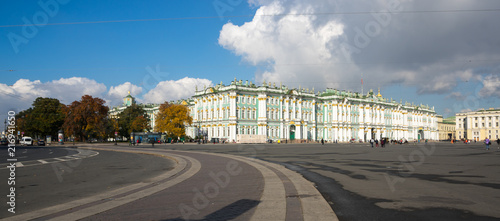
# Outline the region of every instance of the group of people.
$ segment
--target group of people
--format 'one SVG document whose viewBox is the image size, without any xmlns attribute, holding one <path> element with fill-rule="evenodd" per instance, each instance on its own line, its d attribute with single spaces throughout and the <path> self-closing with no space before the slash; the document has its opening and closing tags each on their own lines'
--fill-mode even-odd
<svg viewBox="0 0 500 221">
<path fill-rule="evenodd" d="M 489 150 L 490 149 L 491 141 L 490 142 L 489 138 L 486 138 L 484 141 L 484 142 L 486 146 L 486 150 Z M 500 138 L 498 138 L 496 142 L 498 146 L 497 149 L 500 149 Z"/>
<path fill-rule="evenodd" d="M 370 141 L 371 146 L 373 149 L 375 143 L 375 147 L 379 147 L 379 140 L 377 139 L 373 140 L 375 139 L 371 138 Z M 385 139 L 381 139 L 383 140 L 380 140 L 380 143 L 381 147 L 385 147 L 385 143 L 386 143 Z"/>
</svg>

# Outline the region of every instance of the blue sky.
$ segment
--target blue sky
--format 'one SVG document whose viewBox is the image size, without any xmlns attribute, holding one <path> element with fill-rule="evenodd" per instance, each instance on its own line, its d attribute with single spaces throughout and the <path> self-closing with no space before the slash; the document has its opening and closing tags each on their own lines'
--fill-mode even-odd
<svg viewBox="0 0 500 221">
<path fill-rule="evenodd" d="M 207 16 L 216 18 L 163 21 L 143 21 L 116 23 L 90 24 L 48 25 L 38 28 L 38 34 L 29 40 L 29 44 L 20 44 L 18 54 L 14 53 L 12 46 L 5 38 L 8 32 L 22 33 L 22 27 L 1 28 L 3 38 L 0 46 L 5 53 L 1 54 L 2 66 L 17 72 L 9 73 L 3 82 L 11 85 L 20 78 L 31 78 L 35 76 L 43 82 L 64 77 L 81 76 L 104 82 L 107 86 L 140 81 L 146 67 L 159 65 L 164 71 L 168 72 L 171 79 L 179 79 L 185 76 L 196 76 L 202 78 L 212 78 L 217 75 L 224 76 L 230 72 L 244 70 L 246 74 L 254 72 L 238 66 L 240 59 L 218 45 L 217 40 L 220 29 L 227 19 L 217 18 L 218 14 L 211 1 L 105 1 L 97 3 L 97 1 L 73 1 L 59 7 L 59 13 L 49 19 L 49 23 L 60 23 L 170 18 L 202 17 Z M 23 24 L 22 17 L 32 20 L 33 15 L 42 9 L 39 5 L 31 1 L 8 1 L 9 5 L 1 9 L 3 25 Z M 249 15 L 253 12 L 244 3 L 229 13 Z M 232 21 L 244 20 L 239 18 Z"/>
<path fill-rule="evenodd" d="M 227 84 L 235 78 L 253 81 L 259 84 L 264 80 L 296 87 L 300 86 L 322 90 L 328 87 L 356 91 L 361 91 L 360 79 L 363 72 L 365 93 L 372 87 L 375 91 L 380 87 L 384 97 L 435 106 L 438 113 L 447 117 L 459 112 L 481 108 L 500 107 L 500 23 L 500 2 L 491 0 L 476 1 L 466 0 L 450 5 L 448 1 L 381 0 L 368 3 L 360 0 L 248 0 L 161 0 L 127 1 L 41 0 L 57 4 L 58 9 L 50 15 L 35 1 L 3 1 L 0 10 L 0 69 L 2 76 L 0 82 L 2 113 L 12 110 L 19 111 L 28 108 L 37 96 L 57 98 L 68 104 L 86 94 L 104 98 L 111 106 L 119 104 L 128 90 L 142 102 L 160 102 L 190 97 L 194 92 L 194 88 L 222 82 Z M 49 25 L 35 26 L 19 26 L 36 18 L 42 23 L 47 15 Z M 12 44 L 12 35 L 24 38 L 25 42 Z M 23 33 L 33 28 L 37 29 L 36 33 Z"/>
</svg>

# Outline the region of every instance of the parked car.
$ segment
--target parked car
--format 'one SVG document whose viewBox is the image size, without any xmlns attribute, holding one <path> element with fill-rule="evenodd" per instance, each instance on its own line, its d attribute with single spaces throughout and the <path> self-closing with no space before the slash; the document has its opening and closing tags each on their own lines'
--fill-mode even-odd
<svg viewBox="0 0 500 221">
<path fill-rule="evenodd" d="M 7 139 L 1 139 L 0 141 L 0 145 L 3 146 L 7 146 L 8 144 L 8 143 Z"/>
<path fill-rule="evenodd" d="M 40 139 L 39 141 L 38 139 L 38 146 L 45 146 L 46 145 L 44 140 Z"/>
<path fill-rule="evenodd" d="M 23 145 L 29 146 L 33 145 L 33 141 L 31 137 L 22 137 L 20 144 Z"/>
</svg>

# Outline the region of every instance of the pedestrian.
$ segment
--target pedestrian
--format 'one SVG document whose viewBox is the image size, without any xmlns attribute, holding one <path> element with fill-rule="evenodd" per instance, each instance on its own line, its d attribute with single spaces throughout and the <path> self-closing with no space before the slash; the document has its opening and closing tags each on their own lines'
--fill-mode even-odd
<svg viewBox="0 0 500 221">
<path fill-rule="evenodd" d="M 497 138 L 497 142 L 496 140 L 498 147 L 497 149 L 500 149 L 500 138 Z"/>
<path fill-rule="evenodd" d="M 370 140 L 371 147 L 373 148 L 374 146 L 373 147 L 374 141 L 372 137 Z"/>
<path fill-rule="evenodd" d="M 377 138 L 375 141 L 376 147 L 379 147 L 379 142 Z"/>
<path fill-rule="evenodd" d="M 324 145 L 324 139 L 321 139 L 321 144 Z"/>
<path fill-rule="evenodd" d="M 489 145 L 491 144 L 489 139 L 487 137 L 484 141 L 484 142 L 486 146 L 486 150 L 489 150 Z"/>
</svg>

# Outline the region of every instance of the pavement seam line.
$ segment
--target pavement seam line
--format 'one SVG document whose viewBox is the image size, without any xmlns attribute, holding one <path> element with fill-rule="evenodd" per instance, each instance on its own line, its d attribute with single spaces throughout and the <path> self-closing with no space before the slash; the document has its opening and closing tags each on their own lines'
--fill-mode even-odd
<svg viewBox="0 0 500 221">
<path fill-rule="evenodd" d="M 150 182 L 146 183 L 139 183 L 133 184 L 110 191 L 105 192 L 97 195 L 91 196 L 85 198 L 72 201 L 61 205 L 57 205 L 26 213 L 2 219 L 0 221 L 5 220 L 27 220 L 34 219 L 47 216 L 70 209 L 87 204 L 107 199 L 111 197 L 137 189 L 159 181 L 175 175 L 184 169 L 187 165 L 186 161 L 179 154 L 174 156 L 179 158 L 174 161 L 179 165 L 173 169 L 153 178 Z M 197 160 L 193 159 L 192 165 L 200 164 Z M 199 169 L 194 168 L 197 172 Z"/>
<path fill-rule="evenodd" d="M 72 155 L 64 156 L 62 157 L 70 157 L 66 159 L 52 158 L 48 158 L 41 160 L 34 160 L 23 162 L 26 163 L 24 166 L 25 167 L 30 166 L 43 165 L 41 164 L 54 163 L 64 162 L 66 161 L 83 159 L 85 158 L 97 156 L 98 154 L 98 152 L 91 151 L 95 153 L 90 153 L 94 155 L 81 155 L 81 152 Z M 9 164 L 0 164 L 0 169 L 8 169 L 5 167 Z M 54 161 L 48 162 L 50 161 L 51 160 L 56 160 Z M 45 160 L 49 160 L 49 161 L 45 161 Z"/>
<path fill-rule="evenodd" d="M 159 185 L 124 196 L 120 198 L 114 199 L 108 202 L 99 204 L 64 215 L 49 220 L 56 221 L 77 220 L 94 215 L 140 199 L 146 197 L 163 190 L 171 187 L 177 184 L 182 182 L 191 177 L 199 171 L 201 167 L 201 163 L 195 159 L 185 156 L 181 156 L 189 160 L 193 164 L 189 170 L 175 178 Z"/>
<path fill-rule="evenodd" d="M 321 194 L 314 186 L 313 183 L 307 180 L 301 175 L 294 171 L 292 171 L 281 165 L 270 163 L 264 161 L 267 165 L 276 169 L 280 171 L 285 174 L 295 187 L 302 205 L 304 221 L 333 221 L 338 220 L 338 218 L 328 203 Z M 306 197 L 300 197 L 302 196 L 308 196 Z"/>
<path fill-rule="evenodd" d="M 256 162 L 250 158 L 241 158 L 233 155 L 223 154 L 192 151 L 182 151 L 174 150 L 180 152 L 190 153 L 205 154 L 228 158 L 242 162 L 246 163 L 260 171 L 264 179 L 264 189 L 260 201 L 261 201 L 256 208 L 253 215 L 252 214 L 251 220 L 286 220 L 286 195 L 284 185 L 278 175 L 268 168 Z"/>
<path fill-rule="evenodd" d="M 274 168 L 286 175 L 293 184 L 297 191 L 299 196 L 308 196 L 306 197 L 300 197 L 303 214 L 304 221 L 332 221 L 330 220 L 337 221 L 338 218 L 333 210 L 318 190 L 314 187 L 313 183 L 303 177 L 303 176 L 296 172 L 288 169 L 281 165 L 254 158 L 218 153 L 212 153 L 193 151 L 178 151 L 181 152 L 188 152 L 203 153 L 221 156 L 225 156 L 245 162 L 254 162 Z M 258 212 L 256 210 L 255 214 Z"/>
</svg>

